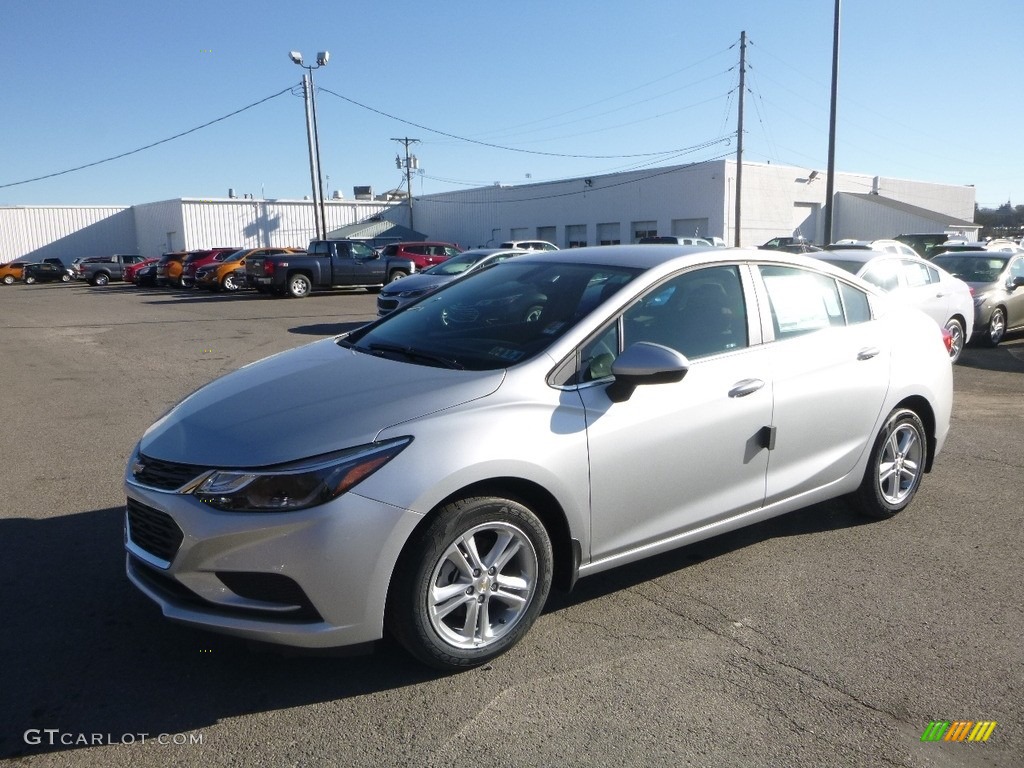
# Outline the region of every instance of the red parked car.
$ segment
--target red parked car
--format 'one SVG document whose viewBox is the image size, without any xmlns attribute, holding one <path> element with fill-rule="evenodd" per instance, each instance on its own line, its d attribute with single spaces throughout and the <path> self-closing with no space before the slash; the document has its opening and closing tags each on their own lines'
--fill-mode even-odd
<svg viewBox="0 0 1024 768">
<path fill-rule="evenodd" d="M 240 249 L 234 247 L 219 247 L 210 249 L 193 252 L 184 260 L 180 281 L 181 287 L 188 288 L 194 287 L 196 270 L 203 266 L 223 261 Z"/>
<path fill-rule="evenodd" d="M 455 244 L 443 242 L 400 242 L 385 245 L 381 250 L 381 256 L 386 258 L 411 260 L 415 265 L 417 271 L 428 268 L 460 253 L 459 247 Z M 407 276 L 403 270 L 399 277 Z"/>
<path fill-rule="evenodd" d="M 139 270 L 144 267 L 153 264 L 160 259 L 156 257 L 149 257 L 140 262 L 126 266 L 123 271 L 124 282 L 135 284 L 136 282 L 136 276 Z"/>
</svg>

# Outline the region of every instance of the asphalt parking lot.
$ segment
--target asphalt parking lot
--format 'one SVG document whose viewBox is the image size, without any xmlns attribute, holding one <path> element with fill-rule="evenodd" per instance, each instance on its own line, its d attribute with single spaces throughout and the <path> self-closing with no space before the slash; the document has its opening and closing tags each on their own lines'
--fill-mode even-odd
<svg viewBox="0 0 1024 768">
<path fill-rule="evenodd" d="M 910 509 L 891 521 L 866 523 L 835 501 L 581 581 L 571 595 L 556 595 L 525 640 L 490 666 L 454 676 L 436 676 L 385 642 L 371 655 L 285 654 L 172 625 L 126 581 L 122 551 L 123 469 L 135 439 L 173 403 L 212 378 L 270 354 L 358 326 L 374 315 L 374 297 L 363 292 L 321 293 L 302 300 L 57 284 L 0 286 L 0 390 L 2 398 L 0 545 L 0 657 L 5 661 L 0 690 L 0 756 L 28 766 L 320 765 L 429 766 L 667 765 L 688 766 L 1017 766 L 1024 764 L 1024 491 L 1024 338 L 1016 337 L 994 350 L 968 349 L 956 369 L 953 434 Z M 922 731 L 934 720 L 997 721 L 986 743 L 921 742 Z"/>
</svg>

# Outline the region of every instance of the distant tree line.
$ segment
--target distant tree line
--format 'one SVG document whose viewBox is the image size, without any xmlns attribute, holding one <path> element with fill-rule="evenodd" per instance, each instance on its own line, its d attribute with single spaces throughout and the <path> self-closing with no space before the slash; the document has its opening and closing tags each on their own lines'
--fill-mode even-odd
<svg viewBox="0 0 1024 768">
<path fill-rule="evenodd" d="M 989 237 L 1018 237 L 1024 234 L 1024 205 L 1013 206 L 1008 202 L 996 208 L 981 208 L 976 203 L 974 222 L 983 226 L 979 234 L 982 239 Z"/>
</svg>

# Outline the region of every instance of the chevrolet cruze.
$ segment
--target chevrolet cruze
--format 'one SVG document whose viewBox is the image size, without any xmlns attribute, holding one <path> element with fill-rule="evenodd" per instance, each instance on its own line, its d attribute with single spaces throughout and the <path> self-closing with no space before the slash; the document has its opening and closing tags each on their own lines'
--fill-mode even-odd
<svg viewBox="0 0 1024 768">
<path fill-rule="evenodd" d="M 952 394 L 951 364 L 940 330 L 925 314 L 898 306 L 857 277 L 816 260 L 778 252 L 655 245 L 587 248 L 517 257 L 452 283 L 361 329 L 266 358 L 210 383 L 175 406 L 143 434 L 125 471 L 127 576 L 170 620 L 237 636 L 295 646 L 337 646 L 377 640 L 388 632 L 421 661 L 446 670 L 489 662 L 518 643 L 538 617 L 552 587 L 569 588 L 582 577 L 831 498 L 844 497 L 868 516 L 887 518 L 907 508 L 948 436 Z"/>
</svg>

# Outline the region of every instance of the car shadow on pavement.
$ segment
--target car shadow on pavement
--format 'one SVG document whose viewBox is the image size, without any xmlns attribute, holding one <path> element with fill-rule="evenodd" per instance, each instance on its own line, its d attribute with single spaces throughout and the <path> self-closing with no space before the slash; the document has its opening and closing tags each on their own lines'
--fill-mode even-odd
<svg viewBox="0 0 1024 768">
<path fill-rule="evenodd" d="M 340 323 L 320 323 L 294 327 L 288 329 L 289 333 L 297 334 L 321 336 L 333 336 L 354 330 L 368 324 L 365 322 L 342 322 Z"/>
<path fill-rule="evenodd" d="M 1000 372 L 1019 373 L 1024 373 L 1024 335 L 1018 334 L 1014 336 L 1008 336 L 999 346 L 992 348 L 970 346 L 964 349 L 956 365 L 977 369 Z"/>
<path fill-rule="evenodd" d="M 125 577 L 122 538 L 123 508 L 107 508 L 43 520 L 0 518 L 0 593 L 5 627 L 0 635 L 0 658 L 5 659 L 0 704 L 0 758 L 79 749 L 87 744 L 50 744 L 43 729 L 56 729 L 62 734 L 100 734 L 118 744 L 125 735 L 188 734 L 236 715 L 288 708 L 417 684 L 439 676 L 385 643 L 375 654 L 356 658 L 320 653 L 285 655 L 235 639 L 171 624 Z M 44 732 L 39 744 L 29 743 L 26 731 Z"/>
<path fill-rule="evenodd" d="M 770 539 L 786 536 L 798 536 L 848 528 L 880 522 L 860 515 L 841 500 L 832 500 L 801 509 L 667 552 L 581 579 L 570 593 L 552 591 L 545 609 L 546 614 L 617 592 Z"/>
</svg>

